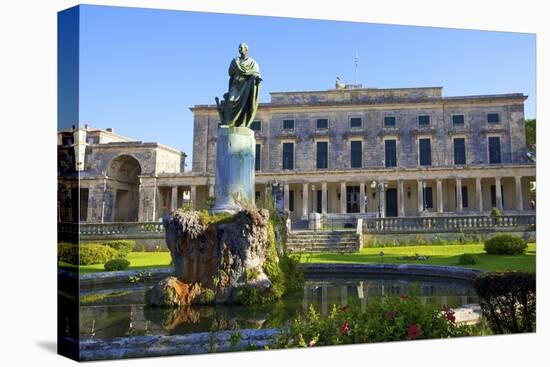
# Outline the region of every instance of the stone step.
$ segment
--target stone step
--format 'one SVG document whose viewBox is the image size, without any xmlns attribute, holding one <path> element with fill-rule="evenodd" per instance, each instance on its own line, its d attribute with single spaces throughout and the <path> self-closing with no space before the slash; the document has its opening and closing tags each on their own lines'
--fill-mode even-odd
<svg viewBox="0 0 550 367">
<path fill-rule="evenodd" d="M 340 238 L 337 238 L 333 239 L 287 239 L 287 243 L 291 242 L 304 243 L 328 242 L 334 243 L 335 242 L 356 242 L 359 240 L 356 238 L 350 238 L 344 239 Z"/>
<path fill-rule="evenodd" d="M 319 248 L 293 248 L 293 253 L 301 252 L 302 253 L 348 253 L 357 252 L 357 247 L 341 248 L 326 248 L 323 247 Z"/>
<path fill-rule="evenodd" d="M 327 245 L 344 245 L 348 244 L 353 245 L 357 244 L 359 242 L 356 240 L 354 241 L 314 241 L 316 242 L 308 241 L 287 241 L 287 244 L 304 245 L 318 244 Z"/>
<path fill-rule="evenodd" d="M 292 239 L 305 239 L 310 240 L 325 239 L 340 238 L 349 239 L 353 239 L 357 238 L 357 235 L 348 235 L 344 236 L 290 236 L 287 238 Z"/>
</svg>

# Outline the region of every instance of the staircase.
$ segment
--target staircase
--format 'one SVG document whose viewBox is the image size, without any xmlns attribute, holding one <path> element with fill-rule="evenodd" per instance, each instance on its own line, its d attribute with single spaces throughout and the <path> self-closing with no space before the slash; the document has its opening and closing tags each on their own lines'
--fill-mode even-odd
<svg viewBox="0 0 550 367">
<path fill-rule="evenodd" d="M 358 252 L 360 248 L 360 236 L 354 231 L 325 231 L 321 232 L 307 231 L 294 231 L 289 233 L 287 240 L 287 248 L 295 253 L 304 252 L 334 252 L 339 253 L 354 252 Z"/>
</svg>

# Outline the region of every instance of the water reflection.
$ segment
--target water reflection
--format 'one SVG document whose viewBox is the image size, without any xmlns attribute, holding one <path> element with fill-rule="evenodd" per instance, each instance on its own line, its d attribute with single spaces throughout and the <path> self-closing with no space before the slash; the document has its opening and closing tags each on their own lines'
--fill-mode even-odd
<svg viewBox="0 0 550 367">
<path fill-rule="evenodd" d="M 331 279 L 307 280 L 302 293 L 268 305 L 250 307 L 237 305 L 197 306 L 188 306 L 177 309 L 168 309 L 147 307 L 143 304 L 144 288 L 129 291 L 110 290 L 113 297 L 101 298 L 92 305 L 80 305 L 80 338 L 93 338 L 108 339 L 121 336 L 140 335 L 171 335 L 222 330 L 280 327 L 306 312 L 311 304 L 324 315 L 327 315 L 333 305 L 348 305 L 353 304 L 365 310 L 368 304 L 384 296 L 398 296 L 409 293 L 415 288 L 422 302 L 428 304 L 445 305 L 454 308 L 467 304 L 477 303 L 478 299 L 470 282 L 440 280 L 417 278 L 412 279 L 388 278 L 379 279 Z M 93 290 L 90 294 L 106 292 L 106 290 Z"/>
</svg>

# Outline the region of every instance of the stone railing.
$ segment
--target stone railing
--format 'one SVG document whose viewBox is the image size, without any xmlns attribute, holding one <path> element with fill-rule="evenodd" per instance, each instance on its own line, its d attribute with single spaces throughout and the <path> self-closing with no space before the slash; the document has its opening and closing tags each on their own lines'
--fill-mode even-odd
<svg viewBox="0 0 550 367">
<path fill-rule="evenodd" d="M 516 231 L 535 230 L 536 215 L 504 215 L 498 218 L 485 216 L 408 217 L 378 218 L 363 218 L 359 221 L 355 218 L 320 218 L 321 227 L 313 230 L 320 231 L 343 230 L 352 231 L 358 227 L 358 222 L 362 222 L 363 233 L 404 233 L 427 232 L 461 232 L 506 231 Z M 81 240 L 111 239 L 164 238 L 165 234 L 162 223 L 156 222 L 115 222 L 113 223 L 58 223 L 58 235 L 63 237 L 79 235 Z"/>
<path fill-rule="evenodd" d="M 165 234 L 162 223 L 156 222 L 115 222 L 111 223 L 83 223 L 79 225 L 79 234 L 81 239 L 84 240 L 109 239 L 109 238 L 116 239 L 159 238 L 164 238 Z"/>
<path fill-rule="evenodd" d="M 499 231 L 534 230 L 536 222 L 536 215 L 505 215 L 498 218 L 486 216 L 463 216 L 441 217 L 410 217 L 388 218 L 368 218 L 363 220 L 363 231 L 370 233 L 441 232 L 457 232 L 461 231 L 468 232 Z"/>
</svg>

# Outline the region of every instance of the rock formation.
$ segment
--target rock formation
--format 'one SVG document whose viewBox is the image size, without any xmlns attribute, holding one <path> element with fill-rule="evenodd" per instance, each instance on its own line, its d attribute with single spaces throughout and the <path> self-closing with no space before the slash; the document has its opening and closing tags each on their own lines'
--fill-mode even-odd
<svg viewBox="0 0 550 367">
<path fill-rule="evenodd" d="M 265 209 L 254 209 L 242 211 L 234 215 L 209 216 L 195 211 L 178 210 L 164 221 L 166 232 L 166 242 L 171 254 L 174 276 L 161 281 L 148 292 L 147 299 L 148 304 L 160 306 L 178 306 L 195 303 L 230 303 L 239 302 L 239 290 L 244 289 L 267 290 L 273 285 L 264 271 L 264 264 L 270 252 L 268 246 L 274 246 L 268 233 L 269 221 L 269 212 Z"/>
</svg>

